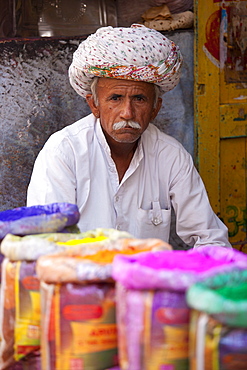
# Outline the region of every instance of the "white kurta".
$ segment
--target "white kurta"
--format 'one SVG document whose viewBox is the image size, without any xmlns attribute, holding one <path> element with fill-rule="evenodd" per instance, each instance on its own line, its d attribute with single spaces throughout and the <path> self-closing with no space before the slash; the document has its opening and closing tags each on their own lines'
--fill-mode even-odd
<svg viewBox="0 0 247 370">
<path fill-rule="evenodd" d="M 51 135 L 36 159 L 27 195 L 27 206 L 57 202 L 67 202 L 77 204 L 81 215 L 78 225 L 82 232 L 96 228 L 115 228 L 119 230 L 127 231 L 137 238 L 147 238 L 156 237 L 168 242 L 169 237 L 171 217 L 171 203 L 175 209 L 177 224 L 177 233 L 186 244 L 196 247 L 200 245 L 215 244 L 230 246 L 227 236 L 227 229 L 211 209 L 203 183 L 194 166 L 191 156 L 178 141 L 162 132 L 151 123 L 143 134 L 131 163 L 120 184 L 115 164 L 110 155 L 110 150 L 100 126 L 100 122 L 90 115 L 63 129 Z"/>
</svg>

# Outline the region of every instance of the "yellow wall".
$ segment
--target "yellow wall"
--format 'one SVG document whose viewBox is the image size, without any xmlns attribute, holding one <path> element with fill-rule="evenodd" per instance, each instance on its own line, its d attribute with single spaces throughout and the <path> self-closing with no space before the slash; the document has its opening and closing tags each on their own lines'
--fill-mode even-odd
<svg viewBox="0 0 247 370">
<path fill-rule="evenodd" d="M 213 209 L 225 223 L 228 227 L 230 240 L 234 247 L 247 252 L 246 228 L 247 224 L 246 210 L 247 206 L 247 179 L 247 89 L 247 50 L 246 33 L 243 22 L 247 15 L 247 1 L 241 1 L 195 0 L 195 111 L 196 153 L 198 169 L 204 181 Z"/>
</svg>

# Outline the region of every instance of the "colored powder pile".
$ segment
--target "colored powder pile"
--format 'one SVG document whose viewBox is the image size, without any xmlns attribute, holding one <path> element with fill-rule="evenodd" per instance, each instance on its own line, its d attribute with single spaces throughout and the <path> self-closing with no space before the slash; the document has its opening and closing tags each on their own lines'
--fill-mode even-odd
<svg viewBox="0 0 247 370">
<path fill-rule="evenodd" d="M 131 250 L 127 249 L 129 250 L 116 251 L 108 250 L 103 250 L 96 253 L 92 255 L 88 255 L 83 257 L 83 259 L 89 259 L 92 261 L 99 263 L 112 263 L 115 256 L 120 254 L 127 255 L 131 255 L 139 253 L 148 251 L 147 249 L 135 250 Z"/>
<path fill-rule="evenodd" d="M 82 256 L 78 255 L 75 257 L 83 259 L 88 259 L 95 262 L 100 263 L 106 264 L 107 263 L 112 263 L 114 258 L 117 254 L 131 255 L 136 254 L 140 252 L 143 252 L 150 251 L 150 247 L 149 249 L 147 248 L 139 249 L 127 248 L 129 249 L 118 251 L 120 250 L 106 250 L 108 249 L 98 251 L 98 252 L 93 254 Z M 104 236 L 101 236 L 97 237 L 88 237 L 81 239 L 72 239 L 68 241 L 64 242 L 58 242 L 55 244 L 71 247 L 82 244 L 100 242 L 109 239 L 109 238 Z"/>
<path fill-rule="evenodd" d="M 86 243 L 90 243 L 99 242 L 107 239 L 109 238 L 104 236 L 100 236 L 98 237 L 94 237 L 96 238 L 91 237 L 87 237 L 82 239 L 72 239 L 68 241 L 64 242 L 58 242 L 55 244 L 62 245 L 70 247 L 68 246 L 73 246 L 82 244 Z"/>
<path fill-rule="evenodd" d="M 45 205 L 41 205 L 26 207 L 20 207 L 12 209 L 7 210 L 0 212 L 0 221 L 6 222 L 19 220 L 23 218 L 39 216 L 52 215 L 52 214 L 63 213 L 69 210 L 69 208 L 66 203 L 53 203 L 51 204 Z"/>
<path fill-rule="evenodd" d="M 215 267 L 232 263 L 226 259 L 216 260 L 210 257 L 205 256 L 200 253 L 190 253 L 187 251 L 175 251 L 158 252 L 145 254 L 141 256 L 138 256 L 137 263 L 140 265 L 148 267 L 155 269 L 178 269 L 187 271 L 200 272 L 206 271 L 210 269 Z M 135 262 L 134 258 L 132 262 Z"/>
<path fill-rule="evenodd" d="M 217 289 L 218 290 L 216 290 L 218 294 L 228 299 L 230 299 L 236 301 L 247 300 L 247 282 L 239 282 L 238 285 L 227 285 Z"/>
</svg>

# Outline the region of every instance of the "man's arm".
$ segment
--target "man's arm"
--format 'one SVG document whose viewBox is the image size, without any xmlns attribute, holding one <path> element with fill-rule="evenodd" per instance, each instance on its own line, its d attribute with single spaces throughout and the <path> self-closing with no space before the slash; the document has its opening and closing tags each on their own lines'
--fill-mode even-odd
<svg viewBox="0 0 247 370">
<path fill-rule="evenodd" d="M 232 247 L 228 239 L 228 229 L 212 210 L 204 185 L 191 159 L 190 163 L 183 167 L 183 168 L 176 180 L 172 185 L 170 194 L 172 199 L 172 203 L 176 214 L 177 233 L 186 244 L 196 247 L 203 245 L 219 245 L 227 247 Z"/>
<path fill-rule="evenodd" d="M 57 149 L 50 148 L 50 145 L 45 145 L 39 154 L 35 162 L 27 193 L 27 206 L 42 204 L 47 204 L 55 202 L 66 202 L 76 204 L 76 181 L 72 163 Z"/>
</svg>

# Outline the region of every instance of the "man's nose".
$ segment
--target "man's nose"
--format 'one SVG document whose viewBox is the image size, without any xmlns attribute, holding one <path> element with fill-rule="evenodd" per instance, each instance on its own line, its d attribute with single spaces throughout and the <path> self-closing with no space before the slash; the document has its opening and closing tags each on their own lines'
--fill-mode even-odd
<svg viewBox="0 0 247 370">
<path fill-rule="evenodd" d="M 134 115 L 134 110 L 131 101 L 127 100 L 123 102 L 121 108 L 121 117 L 122 119 L 127 120 L 133 119 Z"/>
</svg>

